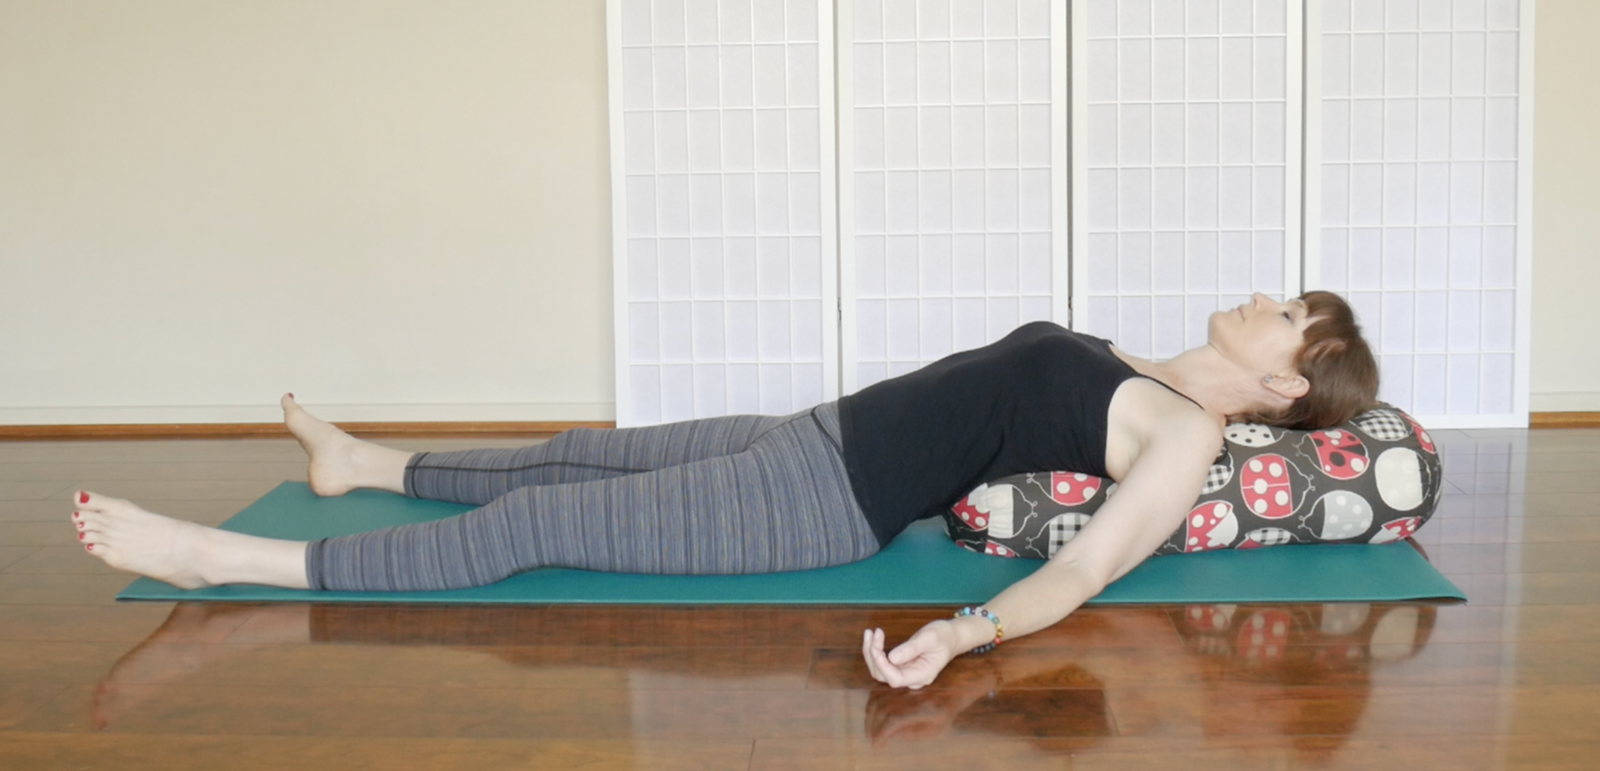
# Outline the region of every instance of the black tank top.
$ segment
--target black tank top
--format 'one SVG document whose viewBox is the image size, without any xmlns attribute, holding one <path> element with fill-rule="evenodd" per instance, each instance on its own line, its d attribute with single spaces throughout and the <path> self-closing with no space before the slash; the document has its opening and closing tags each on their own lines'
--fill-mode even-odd
<svg viewBox="0 0 1600 771">
<path fill-rule="evenodd" d="M 1119 385 L 1139 374 L 1110 351 L 1109 341 L 1073 332 L 1045 321 L 1025 325 L 992 345 L 952 355 L 914 372 L 873 385 L 840 399 L 842 449 L 852 488 L 879 543 L 885 545 L 914 520 L 939 514 L 980 483 L 1017 473 L 1068 470 L 1107 477 L 1105 465 L 1109 405 Z"/>
</svg>

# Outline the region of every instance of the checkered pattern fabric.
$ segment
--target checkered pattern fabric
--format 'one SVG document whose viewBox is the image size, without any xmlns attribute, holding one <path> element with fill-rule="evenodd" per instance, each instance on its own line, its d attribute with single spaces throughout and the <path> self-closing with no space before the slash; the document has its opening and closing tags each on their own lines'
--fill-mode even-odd
<svg viewBox="0 0 1600 771">
<path fill-rule="evenodd" d="M 1295 538 L 1289 531 L 1277 528 L 1252 531 L 1246 535 L 1248 539 L 1264 546 L 1286 545 L 1294 542 Z"/>
<path fill-rule="evenodd" d="M 1400 441 L 1411 435 L 1411 427 L 1397 414 L 1388 410 L 1379 409 L 1367 412 L 1352 421 L 1355 426 L 1372 438 L 1384 441 Z"/>
<path fill-rule="evenodd" d="M 1225 447 L 1210 468 L 1205 482 L 1201 491 L 1202 495 L 1216 492 L 1224 488 L 1233 477 L 1234 471 L 1232 460 Z"/>
<path fill-rule="evenodd" d="M 1074 513 L 1065 513 L 1052 518 L 1047 524 L 1049 540 L 1047 556 L 1052 556 L 1069 541 L 1076 536 L 1079 532 L 1090 520 L 1090 516 L 1086 514 Z"/>
</svg>

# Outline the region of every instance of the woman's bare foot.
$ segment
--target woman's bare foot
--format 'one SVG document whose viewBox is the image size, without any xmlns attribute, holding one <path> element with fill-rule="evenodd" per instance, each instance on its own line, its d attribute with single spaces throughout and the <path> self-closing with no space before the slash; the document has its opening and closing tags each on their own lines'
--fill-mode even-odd
<svg viewBox="0 0 1600 771">
<path fill-rule="evenodd" d="M 308 480 L 313 492 L 322 497 L 339 496 L 358 488 L 372 488 L 404 493 L 404 471 L 411 454 L 356 439 L 335 426 L 312 415 L 296 403 L 292 394 L 285 394 L 281 400 L 286 426 L 309 456 Z"/>
<path fill-rule="evenodd" d="M 290 588 L 308 588 L 304 563 L 306 543 L 275 540 L 214 529 L 148 512 L 130 502 L 84 492 L 76 492 L 72 520 L 87 551 L 113 567 L 164 581 L 180 588 L 191 589 L 226 583 L 253 583 Z"/>
</svg>

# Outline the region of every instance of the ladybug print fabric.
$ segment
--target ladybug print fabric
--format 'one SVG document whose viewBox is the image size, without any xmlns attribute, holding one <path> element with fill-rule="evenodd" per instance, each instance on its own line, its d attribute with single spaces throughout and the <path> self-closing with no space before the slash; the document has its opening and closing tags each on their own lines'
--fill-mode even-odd
<svg viewBox="0 0 1600 771">
<path fill-rule="evenodd" d="M 1409 538 L 1433 515 L 1443 488 L 1442 467 L 1432 438 L 1408 414 L 1383 404 L 1337 427 L 1313 432 L 1237 423 L 1225 429 L 1225 442 L 1184 524 L 1156 551 L 1155 555 L 1311 543 L 1384 543 Z M 1046 559 L 1072 539 L 1104 501 L 1115 495 L 1115 482 L 1067 470 L 1017 475 L 982 484 L 944 513 L 948 535 L 963 547 L 983 554 Z"/>
</svg>

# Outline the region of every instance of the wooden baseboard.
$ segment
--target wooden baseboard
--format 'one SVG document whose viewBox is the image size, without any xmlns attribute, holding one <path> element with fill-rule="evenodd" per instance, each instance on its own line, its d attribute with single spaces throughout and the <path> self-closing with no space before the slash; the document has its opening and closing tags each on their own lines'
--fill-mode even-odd
<svg viewBox="0 0 1600 771">
<path fill-rule="evenodd" d="M 124 424 L 0 426 L 0 441 L 40 440 L 195 439 L 282 438 L 290 435 L 280 423 L 213 423 L 209 424 Z M 547 436 L 575 428 L 615 428 L 614 422 L 584 421 L 537 421 L 533 422 L 350 422 L 336 424 L 351 434 L 363 436 L 476 437 L 482 438 Z"/>
<path fill-rule="evenodd" d="M 1542 429 L 1547 428 L 1600 428 L 1600 412 L 1534 412 L 1529 415 L 1530 428 Z"/>
</svg>

